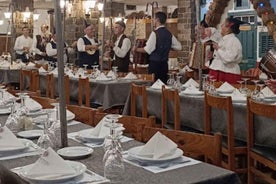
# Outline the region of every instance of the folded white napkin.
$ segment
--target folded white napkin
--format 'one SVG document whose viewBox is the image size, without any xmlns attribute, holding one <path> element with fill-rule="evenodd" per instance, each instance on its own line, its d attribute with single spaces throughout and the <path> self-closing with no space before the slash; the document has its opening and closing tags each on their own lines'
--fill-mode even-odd
<svg viewBox="0 0 276 184">
<path fill-rule="evenodd" d="M 22 148 L 26 147 L 24 145 L 6 126 L 2 126 L 4 127 L 0 127 L 0 150 L 4 148 Z"/>
<path fill-rule="evenodd" d="M 34 67 L 36 65 L 32 62 L 30 62 L 26 65 L 29 67 Z"/>
<path fill-rule="evenodd" d="M 4 100 L 8 100 L 12 98 L 15 98 L 15 96 L 8 92 L 9 91 L 3 90 L 3 96 Z"/>
<path fill-rule="evenodd" d="M 25 98 L 25 105 L 30 111 L 34 111 L 42 109 L 42 108 L 41 104 L 40 104 L 31 98 L 27 97 L 29 98 Z"/>
<path fill-rule="evenodd" d="M 9 69 L 10 67 L 10 63 L 7 61 L 3 62 L 2 62 L 0 66 L 1 68 L 5 69 Z"/>
<path fill-rule="evenodd" d="M 161 133 L 159 132 L 157 132 L 143 147 L 139 152 L 138 155 L 147 156 L 152 156 L 153 159 L 158 159 L 172 154 L 175 153 L 175 152 L 177 148 L 177 144 Z"/>
<path fill-rule="evenodd" d="M 224 93 L 230 92 L 230 93 L 234 91 L 235 89 L 232 85 L 227 82 L 224 82 L 218 89 L 217 87 L 217 92 L 223 92 L 221 93 L 225 92 Z"/>
<path fill-rule="evenodd" d="M 71 110 L 66 109 L 66 118 L 67 120 L 71 119 L 75 117 L 75 114 L 70 111 Z M 49 118 L 53 121 L 57 120 L 56 119 L 56 111 L 54 110 L 52 110 L 50 114 L 50 117 Z"/>
<path fill-rule="evenodd" d="M 10 67 L 11 70 L 20 69 L 21 68 L 21 64 L 19 63 L 17 63 L 13 62 L 13 63 Z"/>
<path fill-rule="evenodd" d="M 190 78 L 184 85 L 183 83 L 183 87 L 189 87 L 190 86 L 199 87 L 199 84 L 192 78 Z"/>
<path fill-rule="evenodd" d="M 186 66 L 181 69 L 180 69 L 179 73 L 182 74 L 186 74 L 184 73 L 193 71 L 187 64 Z"/>
<path fill-rule="evenodd" d="M 188 87 L 181 93 L 191 95 L 202 95 L 205 93 L 203 91 L 199 91 L 199 89 L 192 85 Z"/>
<path fill-rule="evenodd" d="M 126 79 L 137 79 L 137 76 L 131 72 L 130 72 L 123 78 Z"/>
<path fill-rule="evenodd" d="M 49 73 L 51 73 L 55 75 L 58 75 L 58 68 L 56 68 Z"/>
<path fill-rule="evenodd" d="M 96 80 L 108 80 L 109 78 L 108 79 L 104 73 L 100 73 L 96 78 Z"/>
<path fill-rule="evenodd" d="M 276 96 L 272 90 L 268 87 L 266 87 L 262 89 L 261 92 L 262 92 L 264 97 L 276 97 Z"/>
<path fill-rule="evenodd" d="M 47 72 L 42 66 L 38 69 L 39 73 L 43 73 Z"/>
<path fill-rule="evenodd" d="M 91 134 L 96 137 L 100 138 L 104 138 L 109 135 L 110 135 L 110 127 L 106 126 L 105 125 L 110 123 L 111 122 L 107 120 L 105 116 L 97 125 L 92 131 Z M 115 128 L 115 133 L 118 134 L 125 129 L 123 126 L 118 126 L 120 127 Z"/>
<path fill-rule="evenodd" d="M 53 178 L 55 175 L 56 177 L 61 176 L 71 175 L 75 174 L 75 170 L 62 159 L 53 149 L 49 147 L 33 165 L 26 171 L 26 175 L 30 177 L 37 178 L 45 178 L 49 177 Z"/>
<path fill-rule="evenodd" d="M 159 78 L 151 87 L 151 88 L 156 89 L 162 89 L 162 86 L 165 85 Z"/>
<path fill-rule="evenodd" d="M 231 96 L 233 102 L 239 101 L 237 102 L 245 102 L 246 100 L 246 95 L 241 93 L 238 89 L 234 89 L 233 94 L 232 92 Z"/>
</svg>

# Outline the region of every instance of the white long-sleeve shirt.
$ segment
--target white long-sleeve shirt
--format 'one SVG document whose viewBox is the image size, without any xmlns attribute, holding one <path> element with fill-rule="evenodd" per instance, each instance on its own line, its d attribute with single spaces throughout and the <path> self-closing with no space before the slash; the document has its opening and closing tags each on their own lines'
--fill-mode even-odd
<svg viewBox="0 0 276 184">
<path fill-rule="evenodd" d="M 146 43 L 146 47 L 145 45 L 144 49 L 148 54 L 151 54 L 156 48 L 156 33 L 153 31 L 152 31 L 147 42 Z M 172 37 L 172 43 L 171 48 L 175 50 L 181 50 L 182 48 L 181 44 L 176 38 L 173 34 Z M 157 26 L 156 30 L 162 27 L 164 27 L 163 25 L 158 27 Z"/>
<path fill-rule="evenodd" d="M 47 42 L 46 48 L 46 52 L 48 56 L 56 58 L 57 56 L 57 49 L 54 49 L 52 46 L 51 42 L 49 42 L 48 44 Z M 69 55 L 70 54 L 74 52 L 73 48 L 67 46 L 69 45 L 66 43 L 66 47 L 68 47 L 64 49 L 67 49 Z M 68 57 L 65 51 L 64 52 L 64 56 L 63 61 L 64 59 L 64 64 L 67 62 L 68 58 Z"/>
<path fill-rule="evenodd" d="M 240 42 L 236 36 L 232 33 L 227 35 L 226 35 L 219 41 L 218 46 L 219 46 L 218 50 L 215 50 L 214 55 L 214 59 L 211 64 L 209 68 L 213 70 L 217 70 L 222 71 L 228 73 L 236 74 L 240 74 L 240 69 L 239 64 L 242 60 L 242 46 Z"/>
<path fill-rule="evenodd" d="M 18 55 L 19 53 L 20 55 L 24 53 L 24 49 L 22 48 L 27 47 L 31 50 L 28 51 L 31 52 L 33 41 L 33 39 L 32 38 L 28 36 L 27 39 L 24 35 L 20 35 L 22 36 L 17 37 L 15 42 L 14 49 Z"/>
<path fill-rule="evenodd" d="M 125 38 L 123 41 L 121 48 L 118 47 L 119 42 L 123 34 L 121 35 L 117 38 L 117 39 L 115 43 L 115 47 L 114 45 L 113 50 L 115 54 L 115 55 L 121 58 L 124 58 L 128 52 L 131 48 L 131 42 L 129 38 Z"/>
</svg>

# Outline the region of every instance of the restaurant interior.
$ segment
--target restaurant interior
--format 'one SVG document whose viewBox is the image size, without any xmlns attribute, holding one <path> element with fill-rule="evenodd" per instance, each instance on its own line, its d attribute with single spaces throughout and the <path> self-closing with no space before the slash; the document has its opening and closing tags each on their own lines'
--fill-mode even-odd
<svg viewBox="0 0 276 184">
<path fill-rule="evenodd" d="M 131 184 L 190 184 L 194 183 L 209 184 L 276 184 L 276 26 L 275 1 L 271 0 L 161 0 L 150 2 L 144 0 L 0 0 L 0 170 L 0 184 L 50 184 L 54 183 L 65 184 L 108 183 Z M 221 80 L 210 74 L 213 64 L 209 64 L 211 52 L 213 62 L 217 58 L 219 51 L 226 42 L 227 36 L 223 31 L 229 17 L 239 21 L 239 35 L 231 33 L 240 44 L 239 73 L 240 79 L 233 83 Z M 165 37 L 160 36 L 157 12 L 163 12 L 166 17 L 165 27 L 171 34 L 172 45 L 167 49 L 166 66 L 166 81 L 161 80 L 152 68 L 152 52 L 146 52 L 154 36 L 154 49 L 159 49 L 166 45 L 158 46 Z M 114 48 L 126 44 L 117 32 L 121 29 L 130 46 L 126 53 L 129 62 L 127 72 L 120 70 L 120 65 L 115 64 L 120 57 Z M 82 51 L 88 56 L 96 55 L 98 63 L 81 63 Z M 27 38 L 21 44 L 22 48 L 18 49 L 19 38 L 24 36 L 27 28 L 31 46 L 26 50 Z M 44 46 L 43 55 L 37 52 L 40 35 L 47 37 Z M 181 49 L 173 49 L 173 38 L 181 45 Z M 49 45 L 54 52 L 52 56 L 47 51 Z M 88 29 L 93 30 L 94 35 L 90 39 Z M 207 39 L 201 38 L 205 33 L 210 34 Z M 95 47 L 86 50 L 87 45 Z M 48 56 L 56 61 L 48 60 Z M 18 56 L 23 54 L 24 58 Z"/>
</svg>

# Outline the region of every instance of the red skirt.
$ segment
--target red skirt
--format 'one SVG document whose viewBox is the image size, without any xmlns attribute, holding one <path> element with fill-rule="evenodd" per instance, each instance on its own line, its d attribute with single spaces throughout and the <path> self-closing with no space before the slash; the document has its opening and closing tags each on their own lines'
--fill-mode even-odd
<svg viewBox="0 0 276 184">
<path fill-rule="evenodd" d="M 241 80 L 241 75 L 237 74 L 233 74 L 224 72 L 222 71 L 209 69 L 209 77 L 212 76 L 216 81 L 227 82 L 231 84 L 236 84 L 237 82 L 237 81 Z"/>
</svg>

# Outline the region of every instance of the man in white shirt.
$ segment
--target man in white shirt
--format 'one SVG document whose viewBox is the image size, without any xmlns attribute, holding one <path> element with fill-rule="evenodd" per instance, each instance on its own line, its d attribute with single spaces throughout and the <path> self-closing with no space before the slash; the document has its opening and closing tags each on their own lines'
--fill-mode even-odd
<svg viewBox="0 0 276 184">
<path fill-rule="evenodd" d="M 155 30 L 151 32 L 151 33 L 145 47 L 143 48 L 137 48 L 137 46 L 134 46 L 132 50 L 134 54 L 135 52 L 148 53 L 149 55 L 149 73 L 154 73 L 155 77 L 155 80 L 160 79 L 162 82 L 167 83 L 168 75 L 168 61 L 169 53 L 170 49 L 179 50 L 183 49 L 182 48 L 181 43 L 177 40 L 175 36 L 170 33 L 170 32 L 165 26 L 166 21 L 167 17 L 165 13 L 163 12 L 157 12 L 156 14 L 155 12 L 155 16 L 153 19 Z"/>
<path fill-rule="evenodd" d="M 23 34 L 21 36 L 17 37 L 15 42 L 14 49 L 16 53 L 16 59 L 21 59 L 24 63 L 28 62 L 31 54 L 31 50 L 33 42 L 33 40 L 29 35 L 29 28 L 27 27 L 23 27 L 22 30 Z"/>
<path fill-rule="evenodd" d="M 119 72 L 128 72 L 129 62 L 130 64 L 130 58 L 131 42 L 129 38 L 124 34 L 126 27 L 125 23 L 122 21 L 116 21 L 114 27 L 114 34 L 117 38 L 117 39 L 114 44 L 112 42 L 108 45 L 113 48 L 114 56 L 113 66 L 117 66 Z"/>
<path fill-rule="evenodd" d="M 91 24 L 86 27 L 84 31 L 85 32 L 85 36 L 78 39 L 77 44 L 78 53 L 79 67 L 83 67 L 83 65 L 88 65 L 87 69 L 88 68 L 93 68 L 90 66 L 95 65 L 99 65 L 99 48 L 100 44 L 96 38 L 95 37 L 95 26 Z"/>
</svg>

